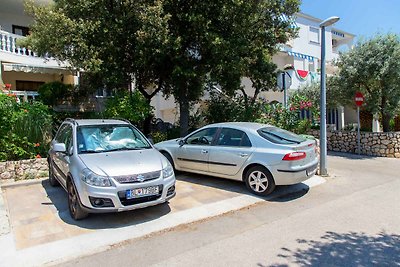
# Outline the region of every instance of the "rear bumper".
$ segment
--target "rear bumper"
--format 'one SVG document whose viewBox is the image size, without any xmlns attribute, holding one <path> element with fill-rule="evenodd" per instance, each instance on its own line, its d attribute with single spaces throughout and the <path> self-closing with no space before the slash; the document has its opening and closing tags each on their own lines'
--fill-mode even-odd
<svg viewBox="0 0 400 267">
<path fill-rule="evenodd" d="M 308 179 L 314 175 L 316 173 L 318 165 L 318 159 L 315 159 L 314 161 L 309 164 L 305 166 L 301 166 L 300 168 L 287 169 L 283 169 L 277 168 L 277 169 L 273 171 L 273 175 L 275 182 L 276 185 L 290 185 L 300 183 Z"/>
</svg>

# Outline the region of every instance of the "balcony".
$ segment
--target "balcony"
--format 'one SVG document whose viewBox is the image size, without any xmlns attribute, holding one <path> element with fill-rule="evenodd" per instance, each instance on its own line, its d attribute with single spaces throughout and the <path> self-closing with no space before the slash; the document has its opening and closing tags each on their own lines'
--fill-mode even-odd
<svg viewBox="0 0 400 267">
<path fill-rule="evenodd" d="M 34 52 L 27 48 L 18 46 L 17 44 L 17 40 L 25 38 L 26 37 L 14 34 L 1 30 L 0 31 L 0 51 L 17 55 L 25 56 L 30 57 L 37 57 L 37 56 Z"/>
<path fill-rule="evenodd" d="M 25 38 L 24 36 L 17 35 L 0 29 L 0 61 L 3 62 L 26 65 L 44 68 L 64 68 L 67 66 L 64 64 L 59 64 L 56 60 L 52 59 L 39 57 L 36 53 L 29 49 L 28 48 L 19 46 L 17 40 Z"/>
</svg>

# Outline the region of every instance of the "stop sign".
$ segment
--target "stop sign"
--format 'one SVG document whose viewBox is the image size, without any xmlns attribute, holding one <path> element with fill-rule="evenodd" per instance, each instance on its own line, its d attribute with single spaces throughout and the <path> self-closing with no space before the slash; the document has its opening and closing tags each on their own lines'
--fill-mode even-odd
<svg viewBox="0 0 400 267">
<path fill-rule="evenodd" d="M 362 105 L 364 101 L 364 97 L 362 93 L 360 92 L 356 92 L 355 97 L 354 99 L 357 106 L 361 106 Z"/>
</svg>

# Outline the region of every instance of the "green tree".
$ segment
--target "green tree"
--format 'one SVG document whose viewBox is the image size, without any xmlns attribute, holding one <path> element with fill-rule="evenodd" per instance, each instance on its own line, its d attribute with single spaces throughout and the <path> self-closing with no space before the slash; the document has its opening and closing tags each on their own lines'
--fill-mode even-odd
<svg viewBox="0 0 400 267">
<path fill-rule="evenodd" d="M 43 57 L 52 57 L 63 62 L 68 62 L 71 68 L 85 71 L 91 79 L 90 84 L 100 87 L 105 85 L 109 88 L 127 88 L 130 83 L 135 80 L 137 87 L 149 103 L 154 95 L 162 89 L 162 72 L 158 69 L 161 65 L 160 61 L 165 53 L 162 47 L 168 47 L 166 38 L 168 31 L 165 21 L 168 17 L 162 14 L 162 2 L 149 0 L 132 1 L 128 0 L 111 1 L 107 0 L 56 0 L 50 5 L 35 5 L 33 1 L 27 1 L 26 6 L 27 12 L 33 16 L 34 21 L 31 27 L 32 33 L 23 44 L 30 47 Z"/>
<path fill-rule="evenodd" d="M 390 120 L 399 112 L 400 106 L 400 39 L 398 34 L 387 34 L 385 35 L 379 34 L 366 41 L 360 41 L 353 49 L 346 53 L 341 54 L 337 63 L 339 69 L 335 83 L 339 88 L 343 98 L 353 102 L 355 91 L 361 91 L 365 96 L 365 108 L 372 113 L 380 113 L 382 118 L 382 125 L 385 132 L 390 131 Z"/>
<path fill-rule="evenodd" d="M 271 55 L 275 53 L 279 43 L 284 43 L 296 34 L 296 29 L 292 28 L 290 22 L 282 19 L 282 16 L 290 17 L 299 10 L 299 0 L 252 0 L 246 1 L 236 0 L 232 1 L 220 0 L 216 1 L 174 0 L 164 0 L 164 11 L 172 16 L 168 21 L 171 49 L 168 55 L 170 59 L 166 62 L 171 62 L 172 70 L 170 91 L 165 92 L 173 94 L 180 106 L 180 114 L 181 136 L 187 133 L 189 117 L 189 108 L 192 103 L 197 101 L 205 89 L 205 83 L 218 85 L 229 95 L 234 95 L 236 91 L 241 89 L 241 77 L 249 77 L 253 82 L 256 92 L 250 102 L 254 104 L 254 100 L 260 91 L 269 89 L 275 86 L 275 72 L 276 66 L 272 64 Z M 249 97 L 245 94 L 246 99 L 245 104 L 249 102 Z"/>
<path fill-rule="evenodd" d="M 186 134 L 188 129 L 190 105 L 198 100 L 204 91 L 206 83 L 218 84 L 228 93 L 232 94 L 240 88 L 241 77 L 249 77 L 253 82 L 257 95 L 259 91 L 270 89 L 275 83 L 275 66 L 271 60 L 271 55 L 277 50 L 277 44 L 284 43 L 295 34 L 296 30 L 292 28 L 289 21 L 282 19 L 282 16 L 291 17 L 299 8 L 299 0 L 207 0 L 203 1 L 187 0 L 140 0 L 136 1 L 124 0 L 113 1 L 107 0 L 55 0 L 53 5 L 38 7 L 28 3 L 27 8 L 35 19 L 32 29 L 32 34 L 26 41 L 40 56 L 50 56 L 63 61 L 68 61 L 72 67 L 95 73 L 100 73 L 105 83 L 117 88 L 134 80 L 138 88 L 148 101 L 158 92 L 162 90 L 168 95 L 173 95 L 179 104 L 181 135 Z"/>
</svg>

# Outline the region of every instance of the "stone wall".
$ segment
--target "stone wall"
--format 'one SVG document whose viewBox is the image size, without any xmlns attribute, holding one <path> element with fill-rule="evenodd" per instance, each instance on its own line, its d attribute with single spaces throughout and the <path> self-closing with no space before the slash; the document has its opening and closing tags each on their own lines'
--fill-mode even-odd
<svg viewBox="0 0 400 267">
<path fill-rule="evenodd" d="M 32 179 L 44 177 L 48 177 L 48 168 L 47 161 L 44 157 L 40 159 L 34 159 L 15 161 L 0 162 L 0 179 L 12 179 L 17 180 Z"/>
<path fill-rule="evenodd" d="M 396 158 L 400 158 L 400 132 L 377 133 L 367 132 L 361 132 L 360 134 L 361 140 L 360 145 L 361 149 L 360 151 L 362 155 L 378 156 Z M 357 132 L 353 131 L 349 132 L 333 131 L 334 132 L 327 132 L 328 150 L 333 151 L 353 153 L 357 153 Z M 319 130 L 315 130 L 310 133 L 317 138 L 319 138 Z"/>
</svg>

